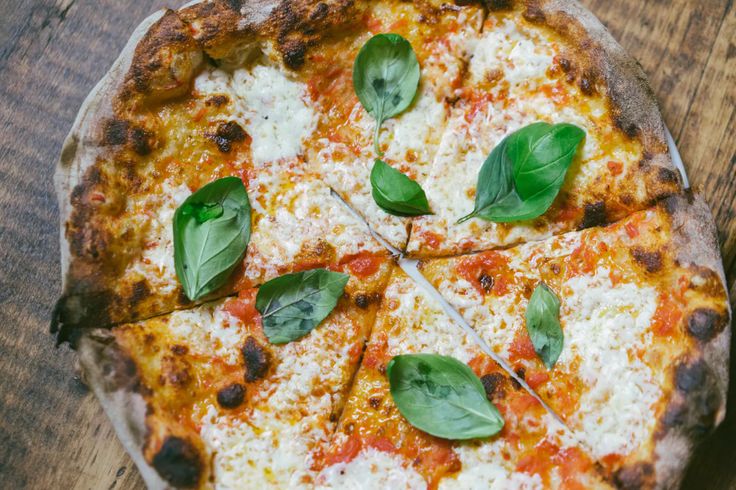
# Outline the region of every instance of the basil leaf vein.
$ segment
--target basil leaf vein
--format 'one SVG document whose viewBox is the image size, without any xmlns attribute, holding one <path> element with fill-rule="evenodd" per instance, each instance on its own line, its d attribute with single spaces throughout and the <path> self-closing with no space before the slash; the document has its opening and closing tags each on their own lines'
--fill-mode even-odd
<svg viewBox="0 0 736 490">
<path fill-rule="evenodd" d="M 291 342 L 304 336 L 319 325 L 335 307 L 349 279 L 349 275 L 322 269 L 312 270 L 283 275 L 265 283 L 260 287 L 256 296 L 256 309 L 261 313 L 264 332 L 271 343 L 280 344 Z"/>
<path fill-rule="evenodd" d="M 377 155 L 382 155 L 379 146 L 380 129 L 383 122 L 399 114 L 408 108 L 416 94 L 420 77 L 420 67 L 411 44 L 399 34 L 378 34 L 369 39 L 358 53 L 353 66 L 353 83 L 355 92 L 366 111 L 376 119 L 374 135 L 374 149 Z"/>
<path fill-rule="evenodd" d="M 473 212 L 457 220 L 460 223 L 476 217 L 495 222 L 508 222 L 532 219 L 540 216 L 548 210 L 558 193 L 579 146 L 586 134 L 583 130 L 571 124 L 563 123 L 554 125 L 543 122 L 537 122 L 515 131 L 502 140 L 491 152 L 481 167 L 477 181 L 475 206 Z"/>
<path fill-rule="evenodd" d="M 497 433 L 503 428 L 504 422 L 496 407 L 488 400 L 481 381 L 467 365 L 451 357 L 434 354 L 397 355 L 387 364 L 387 373 L 392 397 L 402 415 L 415 427 L 434 436 L 454 440 L 462 440 L 489 437 Z"/>
<path fill-rule="evenodd" d="M 535 289 L 529 301 L 525 314 L 527 331 L 537 354 L 544 363 L 548 369 L 552 369 L 559 357 L 563 349 L 564 337 L 559 318 L 560 312 L 560 301 L 553 291 L 544 283 L 540 283 Z"/>
<path fill-rule="evenodd" d="M 174 213 L 173 227 L 175 271 L 187 297 L 194 301 L 214 291 L 223 285 L 244 256 L 250 238 L 251 226 L 251 209 L 247 193 L 242 181 L 236 177 L 226 177 L 209 183 L 188 197 Z"/>
<path fill-rule="evenodd" d="M 431 214 L 425 192 L 418 183 L 379 159 L 376 159 L 370 177 L 374 201 L 387 213 L 398 216 L 415 216 Z"/>
</svg>

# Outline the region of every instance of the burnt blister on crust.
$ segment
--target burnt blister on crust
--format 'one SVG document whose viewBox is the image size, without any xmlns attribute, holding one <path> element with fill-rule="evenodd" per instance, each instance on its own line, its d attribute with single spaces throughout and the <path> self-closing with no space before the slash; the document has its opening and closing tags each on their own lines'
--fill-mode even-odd
<svg viewBox="0 0 736 490">
<path fill-rule="evenodd" d="M 175 436 L 168 436 L 164 441 L 160 449 L 153 458 L 152 465 L 163 479 L 175 487 L 186 488 L 192 488 L 197 486 L 201 477 L 203 466 L 198 449 L 188 440 Z"/>
<path fill-rule="evenodd" d="M 268 371 L 270 364 L 270 356 L 267 350 L 253 337 L 249 336 L 246 340 L 241 350 L 244 362 L 245 370 L 244 378 L 246 382 L 253 382 L 258 380 L 264 378 Z"/>
<path fill-rule="evenodd" d="M 684 361 L 675 366 L 675 386 L 679 395 L 675 397 L 668 407 L 663 420 L 665 434 L 667 429 L 674 428 L 683 430 L 696 440 L 702 438 L 713 430 L 716 424 L 722 401 L 715 374 L 703 359 L 698 359 L 694 361 Z"/>
<path fill-rule="evenodd" d="M 645 249 L 641 247 L 636 246 L 631 248 L 630 252 L 634 260 L 645 268 L 646 272 L 651 273 L 659 272 L 663 266 L 663 257 L 661 252 L 657 250 L 651 251 Z"/>
<path fill-rule="evenodd" d="M 504 394 L 502 387 L 505 377 L 502 373 L 490 373 L 482 376 L 480 379 L 487 397 L 491 401 L 503 398 Z"/>
<path fill-rule="evenodd" d="M 245 386 L 239 383 L 233 383 L 219 390 L 217 394 L 217 400 L 219 405 L 224 408 L 231 409 L 239 407 L 243 402 L 245 398 L 246 390 Z"/>
<path fill-rule="evenodd" d="M 606 209 L 604 200 L 593 203 L 586 203 L 584 207 L 584 212 L 582 220 L 578 228 L 580 230 L 593 227 L 606 225 L 608 222 L 606 214 Z"/>
<path fill-rule="evenodd" d="M 689 334 L 701 342 L 705 343 L 711 340 L 725 328 L 727 323 L 727 317 L 711 308 L 698 308 L 689 314 L 687 322 L 687 330 Z"/>
<path fill-rule="evenodd" d="M 245 141 L 248 136 L 245 130 L 235 121 L 228 121 L 219 124 L 214 134 L 210 133 L 205 136 L 215 142 L 221 152 L 228 153 L 231 151 L 233 143 Z"/>
<path fill-rule="evenodd" d="M 649 463 L 640 462 L 622 468 L 617 471 L 614 476 L 614 482 L 617 487 L 622 490 L 637 490 L 643 488 L 654 488 L 655 484 L 655 474 L 654 467 Z"/>
</svg>

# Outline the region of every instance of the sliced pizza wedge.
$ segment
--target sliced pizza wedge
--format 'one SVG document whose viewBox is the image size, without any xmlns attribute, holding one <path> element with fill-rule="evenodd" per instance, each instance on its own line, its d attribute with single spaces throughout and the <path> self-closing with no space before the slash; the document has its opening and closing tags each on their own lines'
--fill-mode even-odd
<svg viewBox="0 0 736 490">
<path fill-rule="evenodd" d="M 123 81 L 120 93 L 95 94 L 99 104 L 113 98 L 113 112 L 103 120 L 90 108 L 71 136 L 58 176 L 62 214 L 65 225 L 63 240 L 64 295 L 57 308 L 56 322 L 65 327 L 95 327 L 146 318 L 257 285 L 280 274 L 317 267 L 349 265 L 356 274 L 372 276 L 388 253 L 330 191 L 329 186 L 305 164 L 306 141 L 314 137 L 320 116 L 309 93 L 309 86 L 291 72 L 268 38 L 230 46 L 242 56 L 237 60 L 203 61 L 204 51 L 192 37 L 190 28 L 175 12 L 168 12 L 151 27 L 136 50 L 128 73 L 113 69 L 106 84 Z M 175 267 L 175 214 L 193 193 L 224 177 L 241 178 L 247 192 L 247 216 L 250 239 L 242 261 L 214 292 L 201 298 L 186 295 Z M 199 53 L 199 62 L 189 71 L 181 89 L 173 83 L 154 98 L 152 89 L 131 92 L 139 70 L 150 67 L 148 59 L 168 49 L 183 53 Z M 211 255 L 210 265 L 221 259 L 216 255 L 231 237 L 219 235 L 191 253 L 193 258 Z M 188 45 L 155 44 L 174 34 L 190 41 Z M 96 144 L 79 145 L 76 138 L 96 138 Z M 151 43 L 152 54 L 143 48 Z"/>
<path fill-rule="evenodd" d="M 424 186 L 433 214 L 415 218 L 407 252 L 416 256 L 442 256 L 501 247 L 540 239 L 563 232 L 611 222 L 650 205 L 653 201 L 679 191 L 680 178 L 668 154 L 664 127 L 658 108 L 639 66 L 631 59 L 591 14 L 573 2 L 503 2 L 487 15 L 480 38 L 474 45 L 463 84 L 459 91 L 428 178 Z M 472 213 L 483 191 L 479 187 L 479 172 L 487 157 L 513 132 L 537 122 L 574 124 L 585 133 L 556 198 L 541 216 L 520 221 L 507 218 L 507 213 L 488 214 L 488 220 L 475 217 L 459 224 L 460 219 Z M 523 177 L 529 180 L 537 178 L 528 171 Z M 523 196 L 523 190 L 516 181 L 516 190 Z"/>
<path fill-rule="evenodd" d="M 509 249 L 425 262 L 421 270 L 494 351 L 509 363 L 590 449 L 618 485 L 628 488 L 671 487 L 679 481 L 692 446 L 723 419 L 726 399 L 730 313 L 712 217 L 702 198 L 677 196 L 607 227 L 589 229 Z M 542 304 L 532 296 L 546 295 Z"/>
<path fill-rule="evenodd" d="M 422 185 L 427 179 L 458 87 L 462 84 L 466 64 L 471 48 L 477 40 L 484 13 L 483 9 L 471 2 L 458 2 L 452 5 L 442 1 L 408 2 L 397 0 L 358 2 L 367 5 L 353 33 L 322 44 L 308 54 L 304 68 L 312 96 L 322 114 L 317 131 L 318 136 L 311 141 L 309 152 L 310 163 L 318 168 L 326 182 L 366 219 L 372 228 L 396 248 L 404 250 L 407 242 L 410 220 L 389 214 L 378 206 L 372 197 L 371 174 L 375 159 L 379 158 Z M 379 154 L 375 149 L 374 135 L 377 125 L 376 114 L 370 114 L 361 103 L 354 87 L 354 70 L 362 70 L 365 64 L 355 60 L 361 50 L 372 37 L 379 34 L 399 35 L 409 42 L 421 70 L 418 88 L 405 111 L 382 122 L 378 139 Z M 385 90 L 397 89 L 393 85 Z"/>
<path fill-rule="evenodd" d="M 401 270 L 396 269 L 388 286 L 367 348 L 334 437 L 327 451 L 316 461 L 321 470 L 315 481 L 318 488 L 384 489 L 389 488 L 611 488 L 598 473 L 596 466 L 563 426 L 555 420 L 533 396 L 523 390 L 505 371 L 480 349 L 446 313 Z M 396 356 L 409 354 L 437 354 L 451 357 L 470 367 L 482 383 L 482 396 L 492 401 L 503 419 L 503 429 L 495 435 L 481 439 L 453 441 L 432 436 L 414 427 L 402 415 L 392 397 L 386 372 L 387 364 Z"/>
<path fill-rule="evenodd" d="M 109 415 L 119 435 L 151 488 L 308 488 L 315 474 L 314 464 L 327 448 L 375 316 L 383 284 L 366 284 L 352 276 L 336 306 L 327 318 L 304 336 L 286 343 L 275 344 L 261 313 L 256 289 L 242 289 L 240 295 L 135 323 L 85 333 L 79 343 L 80 360 L 86 377 Z"/>
</svg>

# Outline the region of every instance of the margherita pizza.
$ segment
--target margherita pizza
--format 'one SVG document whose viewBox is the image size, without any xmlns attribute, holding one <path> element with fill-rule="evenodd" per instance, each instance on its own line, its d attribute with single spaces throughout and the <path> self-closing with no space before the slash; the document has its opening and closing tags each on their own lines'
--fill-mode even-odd
<svg viewBox="0 0 736 490">
<path fill-rule="evenodd" d="M 669 153 L 661 116 L 641 69 L 576 0 L 255 0 L 250 2 L 214 0 L 156 13 L 139 27 L 115 65 L 86 100 L 62 152 L 56 178 L 62 221 L 63 292 L 54 316 L 52 331 L 78 349 L 84 373 L 150 488 L 669 488 L 677 485 L 697 443 L 722 420 L 725 410 L 730 313 L 712 217 L 702 198 L 685 189 Z M 427 280 L 401 272 L 415 258 Z"/>
</svg>

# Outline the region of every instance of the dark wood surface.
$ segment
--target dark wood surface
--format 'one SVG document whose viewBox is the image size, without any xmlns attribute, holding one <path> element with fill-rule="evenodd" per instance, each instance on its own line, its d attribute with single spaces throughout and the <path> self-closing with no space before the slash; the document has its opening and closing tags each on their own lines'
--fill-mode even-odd
<svg viewBox="0 0 736 490">
<path fill-rule="evenodd" d="M 138 23 L 166 2 L 157 0 L 0 0 L 0 320 L 0 488 L 68 489 L 140 488 L 144 485 L 128 457 L 124 453 L 96 400 L 75 376 L 74 355 L 67 348 L 55 349 L 47 328 L 51 309 L 60 289 L 57 212 L 52 177 L 57 154 L 84 97 L 106 71 Z M 736 8 L 731 0 L 583 0 L 643 66 L 660 101 L 668 125 L 678 143 L 692 183 L 704 193 L 716 217 L 731 293 L 736 298 Z M 686 477 L 685 488 L 736 489 L 736 408 L 714 435 L 699 450 Z M 736 407 L 736 390 L 731 389 L 730 408 Z M 732 389 L 736 383 L 732 362 Z"/>
</svg>

